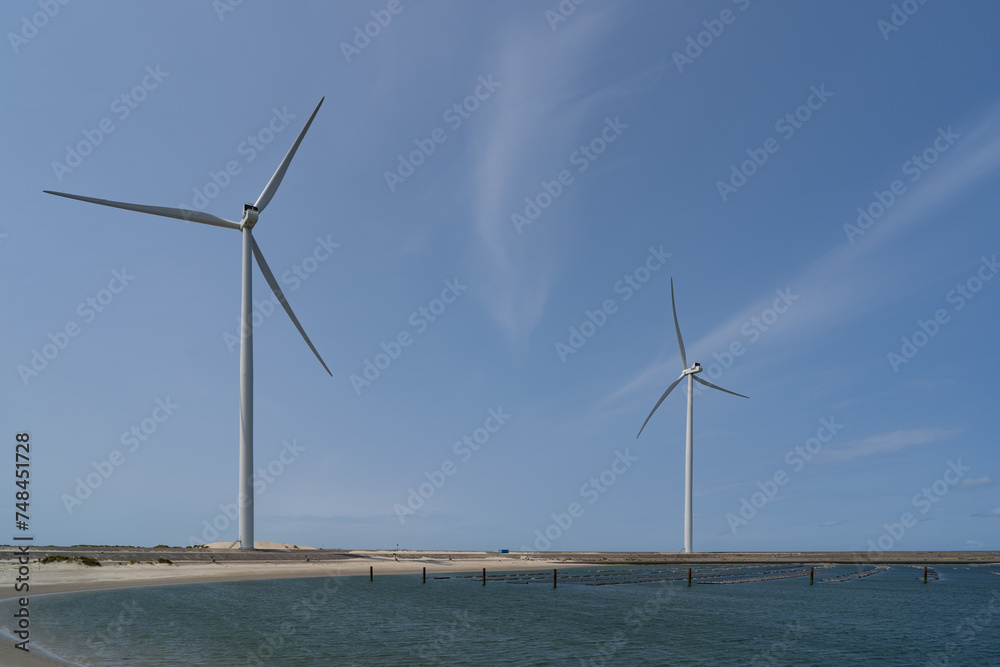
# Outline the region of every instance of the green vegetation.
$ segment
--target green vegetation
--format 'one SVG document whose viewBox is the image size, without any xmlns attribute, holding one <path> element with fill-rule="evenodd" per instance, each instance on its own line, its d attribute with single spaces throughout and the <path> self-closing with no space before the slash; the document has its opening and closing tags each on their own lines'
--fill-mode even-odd
<svg viewBox="0 0 1000 667">
<path fill-rule="evenodd" d="M 136 549 L 141 547 L 130 546 L 124 545 L 94 545 L 81 544 L 77 545 L 73 545 L 72 548 L 104 548 L 127 549 Z"/>
<path fill-rule="evenodd" d="M 43 557 L 39 562 L 45 564 L 70 561 L 73 559 L 63 556 L 50 556 Z"/>
<path fill-rule="evenodd" d="M 171 565 L 173 564 L 171 560 L 166 558 L 161 557 L 159 558 L 158 558 L 156 562 L 160 564 L 164 564 Z"/>
<path fill-rule="evenodd" d="M 69 557 L 58 555 L 56 556 L 50 555 L 40 559 L 39 562 L 43 564 L 66 562 L 77 562 L 84 565 L 91 566 L 100 566 L 100 562 L 93 558 L 87 556 L 73 557 Z"/>
</svg>

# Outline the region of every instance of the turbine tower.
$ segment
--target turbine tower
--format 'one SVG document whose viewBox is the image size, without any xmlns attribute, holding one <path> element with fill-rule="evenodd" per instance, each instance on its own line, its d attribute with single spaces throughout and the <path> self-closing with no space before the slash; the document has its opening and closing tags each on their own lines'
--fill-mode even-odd
<svg viewBox="0 0 1000 667">
<path fill-rule="evenodd" d="M 237 230 L 242 233 L 242 293 L 240 371 L 240 436 L 239 459 L 239 540 L 241 549 L 254 549 L 253 518 L 253 393 L 252 255 L 268 284 L 307 344 L 328 374 L 332 375 L 293 312 L 252 235 L 252 229 L 277 190 L 294 155 L 323 102 L 322 98 L 254 204 L 244 204 L 241 221 L 236 222 L 203 212 L 185 209 L 134 204 L 100 199 L 51 191 L 45 193 L 102 205 Z"/>
<path fill-rule="evenodd" d="M 685 553 L 693 553 L 692 539 L 693 527 L 692 513 L 693 497 L 693 386 L 694 381 L 711 388 L 748 399 L 748 397 L 717 386 L 697 376 L 703 369 L 697 361 L 689 368 L 686 361 L 686 354 L 677 318 L 672 278 L 671 281 L 671 296 L 674 322 L 682 364 L 682 373 L 666 390 L 653 408 L 637 435 L 637 439 L 654 413 L 660 405 L 676 386 L 686 377 L 688 382 L 686 446 L 684 549 Z"/>
</svg>

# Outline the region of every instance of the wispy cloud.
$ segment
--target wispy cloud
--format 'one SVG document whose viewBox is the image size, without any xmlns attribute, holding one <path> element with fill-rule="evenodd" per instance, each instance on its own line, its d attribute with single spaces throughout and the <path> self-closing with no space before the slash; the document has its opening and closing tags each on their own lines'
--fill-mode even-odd
<svg viewBox="0 0 1000 667">
<path fill-rule="evenodd" d="M 502 88 L 497 92 L 493 111 L 480 131 L 476 162 L 472 171 L 475 225 L 479 234 L 485 274 L 491 277 L 486 287 L 492 315 L 510 336 L 516 338 L 531 330 L 542 316 L 552 280 L 546 270 L 526 261 L 524 250 L 510 221 L 510 207 L 532 193 L 515 192 L 513 183 L 524 165 L 543 159 L 558 165 L 563 157 L 553 152 L 557 146 L 563 152 L 570 141 L 559 141 L 579 125 L 582 115 L 579 105 L 566 105 L 575 95 L 574 87 L 580 85 L 572 68 L 555 70 L 537 65 L 556 59 L 581 66 L 587 61 L 586 52 L 593 47 L 593 33 L 601 29 L 585 15 L 567 25 L 559 34 L 525 31 L 523 25 L 509 29 L 520 34 L 517 39 L 503 39 L 495 71 Z M 557 110 L 560 120 L 554 122 Z"/>
<path fill-rule="evenodd" d="M 961 489 L 969 489 L 981 486 L 994 484 L 994 480 L 989 476 L 983 476 L 983 477 L 971 479 L 965 479 L 956 485 L 956 488 Z"/>
<path fill-rule="evenodd" d="M 827 448 L 817 456 L 822 460 L 829 461 L 842 461 L 880 454 L 900 451 L 912 446 L 929 444 L 942 441 L 955 435 L 957 431 L 928 427 L 899 430 L 870 436 L 861 440 L 851 442 L 840 448 Z"/>
<path fill-rule="evenodd" d="M 804 338 L 872 311 L 919 288 L 916 278 L 921 267 L 896 271 L 887 280 L 885 269 L 875 251 L 900 234 L 929 219 L 930 213 L 961 196 L 1000 168 L 1000 106 L 998 102 L 983 116 L 966 125 L 973 127 L 956 145 L 952 153 L 908 191 L 903 199 L 854 245 L 844 242 L 834 247 L 805 270 L 773 289 L 790 288 L 800 299 L 766 334 L 768 338 L 780 336 L 785 343 Z M 775 298 L 774 289 L 763 292 L 699 339 L 687 343 L 688 358 L 710 358 L 713 352 L 724 352 L 734 341 L 745 342 L 740 328 L 771 305 Z M 605 401 L 615 400 L 637 388 L 669 381 L 679 363 L 676 355 L 653 362 L 636 372 L 623 385 L 609 393 Z M 922 148 L 927 137 L 914 137 L 914 149 Z"/>
<path fill-rule="evenodd" d="M 577 14 L 555 34 L 511 25 L 509 38 L 502 40 L 494 71 L 502 86 L 472 141 L 477 147 L 470 172 L 473 216 L 479 239 L 478 267 L 491 314 L 511 339 L 524 339 L 542 318 L 563 254 L 551 239 L 545 240 L 533 227 L 525 228 L 523 237 L 511 223 L 511 213 L 523 211 L 525 197 L 533 197 L 541 187 L 537 178 L 554 179 L 560 170 L 567 168 L 570 154 L 583 139 L 589 139 L 587 123 L 599 129 L 605 115 L 614 113 L 615 99 L 647 89 L 651 79 L 659 77 L 661 66 L 594 89 L 586 77 L 603 54 L 603 36 L 615 27 L 611 10 L 594 10 Z M 524 165 L 545 165 L 550 171 L 541 170 L 526 185 Z M 541 227 L 563 203 L 557 201 L 538 218 Z M 553 61 L 563 63 L 558 69 L 539 65 Z M 582 187 L 574 182 L 567 191 Z"/>
<path fill-rule="evenodd" d="M 819 525 L 822 527 L 830 527 L 844 524 L 845 522 L 842 520 L 829 520 Z"/>
<path fill-rule="evenodd" d="M 1000 507 L 992 509 L 985 512 L 980 516 L 995 517 L 1000 517 Z"/>
</svg>

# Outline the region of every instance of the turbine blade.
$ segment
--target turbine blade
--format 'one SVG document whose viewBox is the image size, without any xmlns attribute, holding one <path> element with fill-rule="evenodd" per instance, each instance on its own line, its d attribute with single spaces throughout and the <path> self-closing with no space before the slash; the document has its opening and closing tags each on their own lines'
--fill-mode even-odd
<svg viewBox="0 0 1000 667">
<path fill-rule="evenodd" d="M 656 404 L 645 421 L 636 437 L 640 436 L 642 431 L 652 416 L 665 399 L 670 392 L 686 377 L 682 374 L 678 379 L 673 382 L 667 389 Z"/>
<path fill-rule="evenodd" d="M 293 157 L 325 98 L 324 96 L 321 100 L 298 135 L 291 147 L 284 157 L 282 161 L 262 192 L 255 204 L 259 212 L 262 213 L 274 195 L 278 188 Z"/>
<path fill-rule="evenodd" d="M 44 193 L 101 205 L 171 218 L 191 221 L 216 226 L 240 230 L 240 223 L 232 221 L 204 212 L 185 209 L 134 204 L 107 200 L 46 190 Z"/>
<path fill-rule="evenodd" d="M 671 294 L 673 313 L 675 328 L 679 346 L 681 361 L 682 359 L 683 369 L 687 369 L 688 367 L 686 360 L 686 355 L 677 317 L 672 278 L 671 279 Z"/>
<path fill-rule="evenodd" d="M 707 381 L 702 379 L 696 375 L 694 375 L 694 380 L 704 385 L 726 393 L 745 398 L 749 398 L 750 397 L 725 389 L 720 387 Z"/>
<path fill-rule="evenodd" d="M 332 374 L 305 332 L 292 310 L 277 282 L 273 274 L 269 268 L 257 244 L 255 239 L 252 239 L 252 250 L 262 274 L 297 329 L 309 347 L 328 373 L 332 378 Z"/>
</svg>

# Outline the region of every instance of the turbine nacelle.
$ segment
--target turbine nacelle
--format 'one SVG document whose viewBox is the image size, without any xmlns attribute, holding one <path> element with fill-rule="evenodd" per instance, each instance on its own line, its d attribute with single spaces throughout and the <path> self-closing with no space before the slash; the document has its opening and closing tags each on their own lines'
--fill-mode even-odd
<svg viewBox="0 0 1000 667">
<path fill-rule="evenodd" d="M 682 377 L 688 375 L 694 375 L 698 373 L 702 372 L 703 369 L 699 362 L 695 362 L 691 368 L 686 369 L 681 373 Z"/>
<path fill-rule="evenodd" d="M 243 215 L 240 224 L 241 228 L 245 228 L 252 229 L 258 220 L 259 216 L 259 211 L 256 205 L 250 204 L 244 204 Z"/>
</svg>

